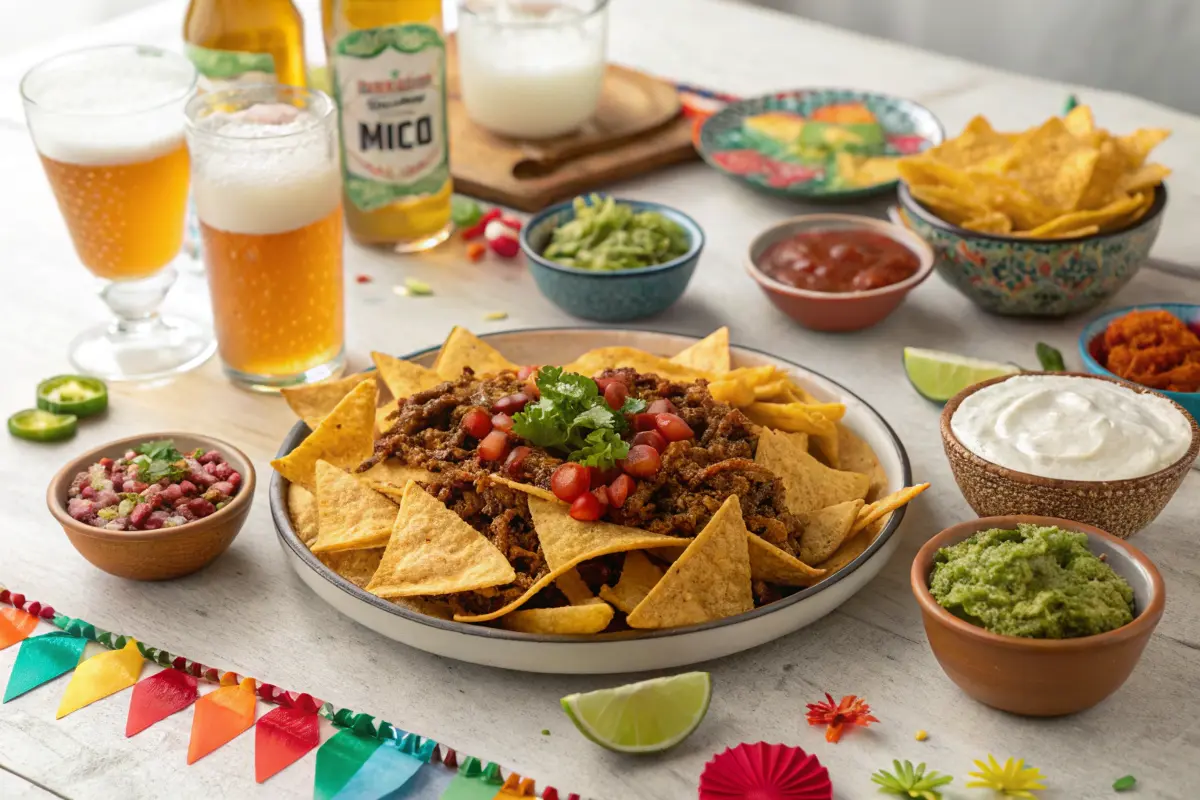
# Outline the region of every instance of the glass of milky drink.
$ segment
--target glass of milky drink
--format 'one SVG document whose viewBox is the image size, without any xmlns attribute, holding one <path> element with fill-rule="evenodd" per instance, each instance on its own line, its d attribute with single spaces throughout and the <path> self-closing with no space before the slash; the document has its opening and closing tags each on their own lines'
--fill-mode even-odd
<svg viewBox="0 0 1200 800">
<path fill-rule="evenodd" d="M 229 378 L 245 388 L 264 391 L 323 380 L 343 370 L 343 228 L 334 103 L 326 93 L 266 84 L 206 93 L 196 97 L 186 106 L 187 136 L 193 163 L 193 189 L 221 362 Z"/>
<path fill-rule="evenodd" d="M 518 139 L 544 139 L 574 132 L 597 112 L 605 72 L 608 17 L 608 0 L 555 0 L 524 2 L 517 0 L 461 0 L 459 7 L 458 49 L 462 99 L 469 117 L 477 124 L 497 134 Z"/>
<path fill-rule="evenodd" d="M 20 84 L 28 126 L 80 261 L 102 284 L 101 295 L 115 316 L 111 322 L 84 331 L 69 346 L 69 358 L 77 371 L 113 380 L 149 380 L 162 378 L 200 366 L 214 351 L 213 337 L 207 327 L 187 319 L 159 315 L 158 309 L 178 275 L 172 263 L 181 252 L 189 179 L 189 158 L 184 136 L 183 108 L 196 89 L 196 70 L 186 58 L 154 47 L 123 45 L 82 50 L 56 56 L 30 69 Z"/>
</svg>

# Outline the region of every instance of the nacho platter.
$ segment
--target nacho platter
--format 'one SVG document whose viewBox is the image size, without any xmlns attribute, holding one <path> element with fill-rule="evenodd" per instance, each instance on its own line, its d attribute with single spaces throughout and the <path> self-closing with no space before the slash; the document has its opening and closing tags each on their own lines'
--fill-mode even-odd
<svg viewBox="0 0 1200 800">
<path fill-rule="evenodd" d="M 799 366 L 752 350 L 730 347 L 731 368 L 768 368 L 785 373 L 808 394 L 812 405 L 839 404 L 840 425 L 872 450 L 881 471 L 861 504 L 839 512 L 843 518 L 860 520 L 865 528 L 823 564 L 829 568 L 814 585 L 786 589 L 783 597 L 748 606 L 749 587 L 737 592 L 740 612 L 718 611 L 718 619 L 678 613 L 670 598 L 680 595 L 677 578 L 674 589 L 636 593 L 637 577 L 667 586 L 662 574 L 710 573 L 690 565 L 705 562 L 670 554 L 674 548 L 652 549 L 653 543 L 605 551 L 625 553 L 626 571 L 603 587 L 565 608 L 514 607 L 479 624 L 453 620 L 454 615 L 428 605 L 437 587 L 431 584 L 411 590 L 387 585 L 386 576 L 355 576 L 354 570 L 379 570 L 380 557 L 387 533 L 366 533 L 349 552 L 329 552 L 346 544 L 341 541 L 321 541 L 300 534 L 306 512 L 315 520 L 317 510 L 297 507 L 294 501 L 301 490 L 277 473 L 272 480 L 271 504 L 282 548 L 299 575 L 321 598 L 351 618 L 391 638 L 442 656 L 512 669 L 560 673 L 622 672 L 676 666 L 726 655 L 767 642 L 813 622 L 845 601 L 880 570 L 898 543 L 892 538 L 904 510 L 869 514 L 871 503 L 912 483 L 906 454 L 889 426 L 872 408 L 837 384 Z M 515 364 L 569 364 L 585 353 L 627 348 L 665 355 L 677 354 L 697 342 L 688 337 L 637 331 L 545 329 L 492 334 L 485 341 Z M 278 452 L 282 459 L 322 438 L 301 421 L 293 429 Z M 412 365 L 431 366 L 438 361 L 440 347 L 410 356 Z M 393 486 L 386 494 L 400 506 L 416 486 Z M 621 610 L 621 600 L 631 588 L 647 608 Z M 530 501 L 530 508 L 545 518 L 555 498 Z M 550 583 L 570 598 L 571 588 L 560 570 Z M 339 470 L 362 458 L 361 453 L 347 455 Z M 409 563 L 399 570 L 409 577 L 421 571 Z M 552 633 L 564 618 L 570 634 Z M 630 627 L 610 622 L 615 606 L 619 623 L 629 618 Z M 657 603 L 668 615 L 657 617 L 649 610 Z M 704 531 L 693 541 L 721 539 Z M 592 365 L 583 358 L 578 371 L 587 373 Z M 490 583 L 502 583 L 507 576 L 496 573 Z M 712 518 L 736 518 L 742 515 L 717 513 Z M 720 557 L 714 562 L 719 566 L 734 559 Z M 654 533 L 623 527 L 651 538 Z M 479 557 L 464 561 L 479 566 Z M 370 521 L 369 512 L 355 517 Z M 376 595 L 399 592 L 387 599 Z"/>
</svg>

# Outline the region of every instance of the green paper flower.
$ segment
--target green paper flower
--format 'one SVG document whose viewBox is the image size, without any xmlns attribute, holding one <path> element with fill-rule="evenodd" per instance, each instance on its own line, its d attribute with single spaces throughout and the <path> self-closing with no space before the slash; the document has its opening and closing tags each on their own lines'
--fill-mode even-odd
<svg viewBox="0 0 1200 800">
<path fill-rule="evenodd" d="M 926 771 L 926 765 L 921 763 L 914 767 L 910 761 L 893 760 L 894 773 L 883 769 L 872 775 L 872 781 L 881 787 L 879 792 L 922 800 L 941 800 L 940 787 L 950 784 L 953 780 L 952 776 L 941 774 L 935 770 Z"/>
</svg>

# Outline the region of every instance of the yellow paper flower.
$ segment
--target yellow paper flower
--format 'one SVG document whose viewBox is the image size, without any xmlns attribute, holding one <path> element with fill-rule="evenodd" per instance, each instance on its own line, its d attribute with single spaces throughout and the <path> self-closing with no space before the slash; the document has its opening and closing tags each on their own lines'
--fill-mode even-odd
<svg viewBox="0 0 1200 800">
<path fill-rule="evenodd" d="M 1007 758 L 1002 767 L 993 756 L 988 754 L 986 763 L 979 760 L 973 761 L 980 771 L 968 773 L 970 777 L 978 779 L 966 784 L 967 788 L 989 788 L 1007 797 L 1022 798 L 1029 800 L 1036 800 L 1036 796 L 1033 792 L 1047 788 L 1042 782 L 1043 777 L 1038 768 L 1024 766 L 1024 761 L 1020 759 Z"/>
</svg>

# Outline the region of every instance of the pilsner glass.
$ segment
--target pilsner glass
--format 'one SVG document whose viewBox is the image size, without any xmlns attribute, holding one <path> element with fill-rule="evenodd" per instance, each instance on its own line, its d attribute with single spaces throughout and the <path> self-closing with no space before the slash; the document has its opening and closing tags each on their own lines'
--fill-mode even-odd
<svg viewBox="0 0 1200 800">
<path fill-rule="evenodd" d="M 192 320 L 160 316 L 157 310 L 178 275 L 170 265 L 180 252 L 188 192 L 189 160 L 183 133 L 183 107 L 195 89 L 196 71 L 187 59 L 155 47 L 120 45 L 81 50 L 52 58 L 32 68 L 21 81 L 21 91 L 30 131 L 77 253 L 86 268 L 105 282 L 101 295 L 117 318 L 111 323 L 85 331 L 70 344 L 70 360 L 77 370 L 115 380 L 156 379 L 197 367 L 214 352 L 212 333 Z"/>
<path fill-rule="evenodd" d="M 260 85 L 204 93 L 186 105 L 188 141 L 193 162 L 194 194 L 211 296 L 220 357 L 228 377 L 247 388 L 263 391 L 322 380 L 340 373 L 343 367 L 343 231 L 335 107 L 325 93 L 280 85 Z"/>
</svg>

